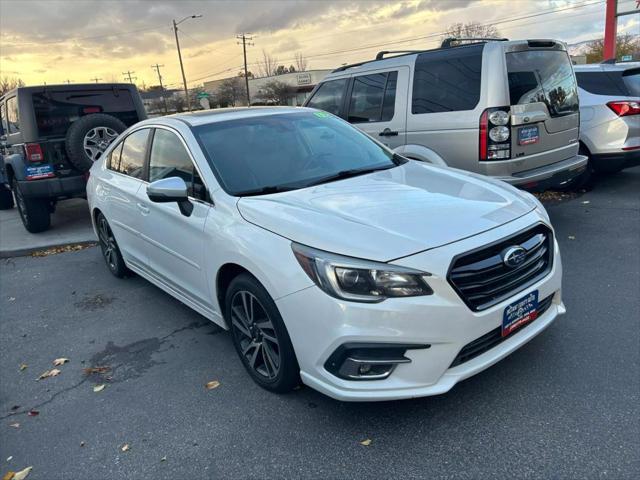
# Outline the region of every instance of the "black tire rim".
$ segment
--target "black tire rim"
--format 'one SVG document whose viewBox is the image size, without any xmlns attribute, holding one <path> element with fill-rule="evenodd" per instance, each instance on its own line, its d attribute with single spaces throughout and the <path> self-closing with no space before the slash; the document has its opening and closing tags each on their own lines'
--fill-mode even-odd
<svg viewBox="0 0 640 480">
<path fill-rule="evenodd" d="M 117 245 L 107 221 L 105 217 L 101 216 L 99 219 L 98 232 L 99 239 L 104 258 L 109 268 L 114 272 L 117 268 Z"/>
<path fill-rule="evenodd" d="M 19 213 L 25 225 L 29 225 L 29 220 L 25 201 L 21 191 L 16 182 L 14 185 L 15 187 L 14 189 L 15 193 L 16 201 Z"/>
<path fill-rule="evenodd" d="M 252 293 L 245 290 L 235 292 L 231 302 L 231 320 L 233 332 L 240 346 L 241 355 L 251 370 L 266 380 L 272 380 L 276 378 L 280 370 L 281 364 L 280 347 L 274 326 L 266 310 L 260 302 Z"/>
</svg>

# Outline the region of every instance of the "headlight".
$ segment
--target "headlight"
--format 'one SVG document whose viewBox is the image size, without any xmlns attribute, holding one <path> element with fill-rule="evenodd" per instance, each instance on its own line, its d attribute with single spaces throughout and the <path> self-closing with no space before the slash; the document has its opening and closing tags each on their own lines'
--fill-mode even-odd
<svg viewBox="0 0 640 480">
<path fill-rule="evenodd" d="M 490 129 L 489 134 L 490 139 L 495 142 L 503 142 L 509 139 L 509 129 L 505 126 L 498 126 Z"/>
<path fill-rule="evenodd" d="M 323 290 L 331 296 L 342 299 L 361 302 L 379 302 L 391 297 L 405 297 L 431 295 L 433 292 L 424 278 L 431 275 L 425 272 L 398 266 L 353 258 L 333 254 L 301 245 L 292 243 L 293 253 L 303 269 L 312 280 Z"/>
</svg>

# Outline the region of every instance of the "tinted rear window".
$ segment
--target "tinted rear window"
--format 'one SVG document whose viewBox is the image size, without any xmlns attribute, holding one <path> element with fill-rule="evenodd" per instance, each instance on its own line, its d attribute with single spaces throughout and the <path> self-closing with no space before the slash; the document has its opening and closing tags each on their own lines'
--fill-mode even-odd
<svg viewBox="0 0 640 480">
<path fill-rule="evenodd" d="M 130 91 L 121 89 L 95 90 L 60 91 L 55 90 L 32 94 L 34 109 L 40 137 L 61 136 L 66 135 L 69 125 L 81 116 L 93 113 L 106 113 L 115 116 L 129 126 L 139 121 L 134 102 Z"/>
<path fill-rule="evenodd" d="M 482 57 L 484 44 L 474 46 L 440 50 L 419 54 L 416 60 L 413 85 L 412 108 L 412 114 L 467 110 L 475 109 L 480 97 Z"/>
<path fill-rule="evenodd" d="M 628 95 L 627 88 L 624 83 L 620 72 L 601 72 L 576 72 L 576 78 L 580 87 L 590 93 L 601 95 L 621 95 L 625 96 Z"/>
<path fill-rule="evenodd" d="M 545 103 L 552 117 L 565 115 L 577 112 L 579 107 L 576 82 L 569 56 L 563 51 L 537 50 L 530 50 L 519 52 L 507 53 L 506 57 L 511 105 L 541 102 Z"/>
<path fill-rule="evenodd" d="M 625 71 L 622 78 L 625 85 L 628 91 L 630 96 L 640 97 L 640 67 L 635 69 Z"/>
</svg>

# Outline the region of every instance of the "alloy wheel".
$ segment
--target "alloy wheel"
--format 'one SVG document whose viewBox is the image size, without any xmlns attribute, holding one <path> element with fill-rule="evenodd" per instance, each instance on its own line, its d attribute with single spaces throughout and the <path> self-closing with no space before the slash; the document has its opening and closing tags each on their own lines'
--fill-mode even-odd
<svg viewBox="0 0 640 480">
<path fill-rule="evenodd" d="M 274 326 L 266 310 L 257 298 L 250 292 L 242 290 L 235 293 L 231 302 L 231 320 L 233 332 L 239 343 L 242 356 L 253 371 L 265 379 L 270 380 L 275 379 L 278 374 L 281 365 L 280 346 Z"/>
<path fill-rule="evenodd" d="M 114 272 L 117 268 L 117 246 L 110 228 L 104 216 L 101 216 L 99 220 L 98 230 L 98 234 L 104 258 L 109 268 Z"/>
<path fill-rule="evenodd" d="M 108 127 L 99 126 L 101 127 L 96 127 L 89 130 L 84 137 L 83 143 L 83 147 L 86 154 L 91 160 L 93 163 L 99 159 L 110 144 L 118 135 L 116 131 Z"/>
</svg>

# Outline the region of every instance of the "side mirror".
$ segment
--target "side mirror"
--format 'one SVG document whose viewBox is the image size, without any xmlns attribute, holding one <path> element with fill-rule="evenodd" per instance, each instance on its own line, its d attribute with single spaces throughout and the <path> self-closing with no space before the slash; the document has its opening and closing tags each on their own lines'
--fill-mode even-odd
<svg viewBox="0 0 640 480">
<path fill-rule="evenodd" d="M 169 177 L 150 183 L 147 187 L 147 195 L 152 202 L 159 203 L 166 203 L 177 202 L 182 214 L 186 216 L 190 216 L 193 210 L 193 205 L 188 199 L 187 186 L 183 179 L 176 177 Z"/>
</svg>

